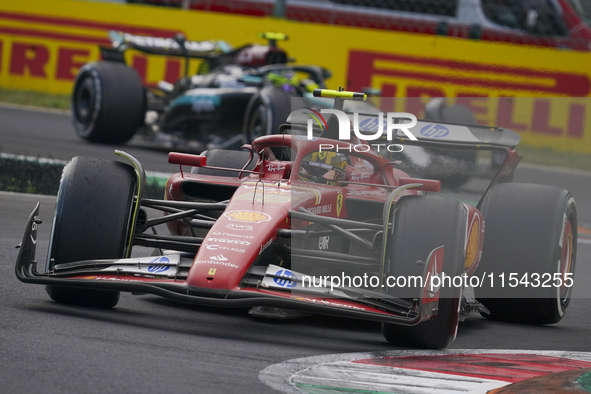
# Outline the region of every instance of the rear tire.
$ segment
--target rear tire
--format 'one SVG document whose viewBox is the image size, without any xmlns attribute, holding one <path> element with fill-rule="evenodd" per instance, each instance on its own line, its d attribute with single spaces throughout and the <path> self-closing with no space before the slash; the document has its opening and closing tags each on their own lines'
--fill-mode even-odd
<svg viewBox="0 0 591 394">
<path fill-rule="evenodd" d="M 484 315 L 487 319 L 528 324 L 551 324 L 559 322 L 563 317 L 570 302 L 572 287 L 554 287 L 554 273 L 571 273 L 574 280 L 577 240 L 577 215 L 575 202 L 569 192 L 560 188 L 542 185 L 510 183 L 497 185 L 493 187 L 482 202 L 481 211 L 484 217 L 486 226 L 482 259 L 475 275 L 494 273 L 495 287 L 490 287 L 490 281 L 485 281 L 485 286 L 475 289 L 476 298 L 490 310 L 490 315 Z M 520 281 L 525 274 L 530 281 L 533 274 L 539 274 L 543 285 L 543 277 L 551 277 L 550 287 L 546 288 L 521 285 L 517 288 L 511 288 L 508 281 L 510 273 L 515 273 Z M 500 273 L 505 273 L 504 288 L 500 287 Z"/>
<path fill-rule="evenodd" d="M 127 245 L 136 184 L 133 167 L 123 163 L 84 157 L 75 157 L 65 167 L 62 174 L 56 207 L 47 270 L 51 270 L 55 264 L 91 259 L 112 259 L 123 258 L 127 252 Z M 82 289 L 54 286 L 47 286 L 47 291 L 51 299 L 59 303 L 105 308 L 115 307 L 119 299 L 119 292 Z"/>
<path fill-rule="evenodd" d="M 82 138 L 92 142 L 111 144 L 121 144 L 132 138 L 138 128 L 143 124 L 145 113 L 146 99 L 142 82 L 136 70 L 121 63 L 113 62 L 98 62 L 87 64 L 81 68 L 75 80 L 72 98 L 72 111 L 73 121 L 76 133 Z"/>
<path fill-rule="evenodd" d="M 417 264 L 418 261 L 426 261 L 431 251 L 443 245 L 444 250 L 442 271 L 448 276 L 457 276 L 462 274 L 464 265 L 464 245 L 466 234 L 466 209 L 457 201 L 438 197 L 426 196 L 408 196 L 402 198 L 398 203 L 393 221 L 395 228 L 387 241 L 387 275 L 398 277 L 423 276 L 424 264 Z M 461 296 L 461 288 L 451 287 L 443 287 L 440 291 L 437 317 L 414 326 L 405 326 L 387 323 L 382 323 L 382 332 L 387 341 L 396 345 L 432 349 L 445 348 L 455 339 L 459 320 L 459 308 Z M 417 289 L 412 295 L 409 289 L 388 288 L 390 294 L 398 297 L 410 299 L 422 296 L 423 289 Z"/>
<path fill-rule="evenodd" d="M 265 87 L 260 91 L 259 95 L 253 96 L 247 107 L 246 114 L 244 121 L 244 139 L 245 143 L 252 143 L 256 138 L 267 135 L 278 133 L 280 124 L 285 123 L 291 111 L 291 95 L 276 87 Z"/>
</svg>

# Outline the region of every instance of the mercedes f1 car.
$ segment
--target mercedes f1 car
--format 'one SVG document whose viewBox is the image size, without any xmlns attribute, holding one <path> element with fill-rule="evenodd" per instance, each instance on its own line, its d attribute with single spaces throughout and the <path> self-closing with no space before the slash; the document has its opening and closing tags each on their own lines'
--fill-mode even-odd
<svg viewBox="0 0 591 394">
<path fill-rule="evenodd" d="M 420 121 L 408 130 L 417 137 L 412 140 L 399 129 L 392 137 L 393 149 L 385 145 L 380 153 L 355 135 L 348 141 L 335 140 L 331 120 L 318 136 L 306 136 L 307 125 L 294 122 L 281 127 L 282 134 L 263 136 L 244 146 L 245 151 L 208 150 L 202 156 L 172 152 L 168 161 L 182 168 L 168 180 L 163 200 L 144 198 L 145 178 L 141 163 L 128 154 L 117 151 L 125 160 L 116 162 L 77 156 L 65 166 L 61 180 L 45 269 L 38 268 L 35 253 L 39 221 L 39 204 L 29 216 L 16 264 L 16 275 L 22 282 L 45 285 L 50 298 L 59 303 L 111 308 L 117 304 L 121 292 L 148 293 L 185 303 L 216 307 L 249 307 L 253 315 L 265 317 L 290 317 L 291 313 L 323 314 L 381 322 L 383 335 L 390 343 L 423 348 L 445 348 L 455 339 L 459 321 L 476 313 L 492 319 L 532 324 L 554 324 L 562 319 L 570 301 L 576 256 L 577 226 L 576 204 L 568 191 L 550 186 L 505 183 L 520 159 L 514 150 L 520 135 L 508 129 Z M 434 156 L 439 148 L 448 156 L 450 150 L 503 153 L 502 165 L 485 186 L 480 178 L 462 192 L 440 190 L 441 180 L 420 177 L 429 173 L 429 161 L 422 159 L 405 166 L 413 151 L 406 147 L 420 147 Z M 132 258 L 132 247 L 149 247 L 155 252 Z M 349 93 L 323 90 L 320 95 L 343 97 Z M 165 223 L 170 235 L 155 229 Z M 518 286 L 509 286 L 509 279 L 518 278 Z M 479 185 L 484 188 L 480 194 L 472 191 Z M 526 287 L 523 276 L 533 280 Z M 163 215 L 149 214 L 155 210 L 163 211 Z"/>
<path fill-rule="evenodd" d="M 182 34 L 171 38 L 146 37 L 111 31 L 112 48 L 101 47 L 102 61 L 87 64 L 81 68 L 75 80 L 72 97 L 72 114 L 75 131 L 82 138 L 92 142 L 119 144 L 128 141 L 138 132 L 145 136 L 144 140 L 162 143 L 167 147 L 198 152 L 208 148 L 239 149 L 243 143 L 251 143 L 256 137 L 274 133 L 290 113 L 290 99 L 294 97 L 311 96 L 312 89 L 325 87 L 325 80 L 330 77 L 330 71 L 322 67 L 291 64 L 286 52 L 277 45 L 277 41 L 288 39 L 285 34 L 269 32 L 259 35 L 269 41 L 268 45 L 248 44 L 235 49 L 223 41 L 188 41 Z M 156 86 L 143 86 L 138 72 L 125 64 L 124 53 L 130 49 L 157 55 L 183 57 L 185 63 L 184 76 L 173 84 L 163 81 Z M 202 59 L 199 68 L 194 76 L 189 73 L 190 59 Z"/>
</svg>

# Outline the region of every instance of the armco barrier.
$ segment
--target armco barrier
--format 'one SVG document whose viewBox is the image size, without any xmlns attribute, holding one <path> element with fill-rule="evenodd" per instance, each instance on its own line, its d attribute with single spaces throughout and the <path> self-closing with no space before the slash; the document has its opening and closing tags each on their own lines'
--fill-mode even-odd
<svg viewBox="0 0 591 394">
<path fill-rule="evenodd" d="M 332 88 L 343 86 L 355 91 L 368 86 L 382 89 L 383 95 L 397 97 L 446 96 L 459 98 L 513 96 L 536 97 L 522 112 L 487 111 L 479 107 L 478 100 L 469 100 L 481 121 L 494 123 L 500 117 L 507 124 L 517 124 L 524 143 L 569 151 L 591 153 L 591 112 L 587 111 L 588 100 L 567 98 L 591 96 L 591 53 L 457 39 L 445 37 L 288 21 L 278 19 L 171 9 L 138 5 L 66 0 L 30 0 L 26 2 L 0 2 L 0 86 L 69 94 L 74 76 L 81 64 L 99 59 L 98 45 L 108 45 L 107 34 L 110 29 L 126 31 L 130 33 L 170 37 L 181 31 L 193 40 L 222 39 L 236 46 L 256 40 L 256 32 L 279 31 L 289 34 L 290 40 L 281 44 L 298 63 L 322 65 L 332 70 L 333 76 L 329 83 Z M 160 80 L 174 81 L 182 74 L 182 60 L 161 58 L 129 52 L 126 60 L 137 69 L 147 85 L 154 85 Z M 542 97 L 565 97 L 556 102 Z M 534 112 L 539 114 L 547 112 L 546 118 L 532 116 Z M 195 70 L 198 63 L 193 61 L 190 69 Z M 503 108 L 511 108 L 508 100 Z M 404 106 L 401 99 L 395 106 Z"/>
</svg>

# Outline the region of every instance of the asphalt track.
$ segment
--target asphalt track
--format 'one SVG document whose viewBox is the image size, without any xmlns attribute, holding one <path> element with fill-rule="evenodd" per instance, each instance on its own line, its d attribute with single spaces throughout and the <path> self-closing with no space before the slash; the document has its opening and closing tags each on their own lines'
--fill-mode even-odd
<svg viewBox="0 0 591 394">
<path fill-rule="evenodd" d="M 0 193 L 0 324 L 0 393 L 162 393 L 256 393 L 276 392 L 258 379 L 259 372 L 267 367 L 290 359 L 339 353 L 383 351 L 397 349 L 384 341 L 377 324 L 320 316 L 280 323 L 252 320 L 245 311 L 204 308 L 178 304 L 152 296 L 135 296 L 125 293 L 116 309 L 106 311 L 59 305 L 49 300 L 42 287 L 23 284 L 16 279 L 13 268 L 26 219 L 37 201 L 41 201 L 41 216 L 44 222 L 40 227 L 38 257 L 42 262 L 46 253 L 55 197 Z M 562 323 L 541 327 L 508 324 L 476 319 L 461 323 L 458 336 L 450 349 L 514 349 L 580 351 L 591 352 L 591 299 L 574 298 Z M 113 147 L 92 145 L 78 140 L 66 115 L 0 108 L 0 152 L 66 159 L 80 154 L 111 158 Z M 532 167 L 525 167 L 517 171 L 514 181 L 557 185 L 570 189 L 578 202 L 579 218 L 582 223 L 591 223 L 591 176 L 582 173 L 555 171 Z M 137 156 L 148 170 L 171 172 L 164 152 L 144 150 L 132 143 L 124 149 Z M 578 243 L 577 286 L 589 287 L 591 279 L 591 244 Z"/>
</svg>

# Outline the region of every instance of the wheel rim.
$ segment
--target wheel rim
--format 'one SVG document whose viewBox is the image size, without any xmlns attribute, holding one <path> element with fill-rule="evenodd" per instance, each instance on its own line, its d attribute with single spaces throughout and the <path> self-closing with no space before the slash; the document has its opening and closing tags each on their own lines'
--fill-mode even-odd
<svg viewBox="0 0 591 394">
<path fill-rule="evenodd" d="M 91 123 L 95 104 L 95 96 L 96 96 L 93 82 L 91 78 L 86 78 L 80 85 L 75 96 L 74 111 L 79 122 L 86 127 Z"/>
<path fill-rule="evenodd" d="M 560 288 L 559 293 L 561 306 L 565 306 L 568 302 L 573 287 L 566 287 L 564 284 L 567 273 L 572 273 L 573 241 L 574 234 L 571 220 L 569 218 L 565 226 L 565 233 L 564 233 L 562 253 L 559 269 L 562 276 L 563 284 Z"/>
</svg>

